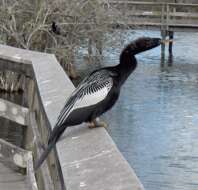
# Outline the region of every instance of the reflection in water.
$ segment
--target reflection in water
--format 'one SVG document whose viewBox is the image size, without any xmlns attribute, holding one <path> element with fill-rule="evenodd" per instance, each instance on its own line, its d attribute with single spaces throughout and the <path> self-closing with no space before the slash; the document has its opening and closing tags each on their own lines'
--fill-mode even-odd
<svg viewBox="0 0 198 190">
<path fill-rule="evenodd" d="M 183 33 L 176 33 L 172 60 L 165 60 L 170 65 L 173 61 L 173 67 L 165 66 L 160 68 L 160 47 L 137 56 L 139 63 L 138 67 L 123 87 L 119 100 L 114 108 L 109 112 L 103 116 L 109 124 L 108 131 L 113 138 L 121 152 L 135 170 L 140 179 L 144 185 L 146 190 L 194 190 L 198 189 L 198 99 L 198 54 L 197 56 L 198 33 L 191 34 Z M 116 47 L 107 47 L 105 51 L 104 64 L 114 64 L 118 63 L 120 49 Z M 138 36 L 146 35 L 153 36 L 159 36 L 159 32 L 147 32 L 139 31 L 134 34 L 129 31 L 126 34 L 126 42 Z M 80 69 L 85 71 L 85 67 L 80 64 Z"/>
</svg>

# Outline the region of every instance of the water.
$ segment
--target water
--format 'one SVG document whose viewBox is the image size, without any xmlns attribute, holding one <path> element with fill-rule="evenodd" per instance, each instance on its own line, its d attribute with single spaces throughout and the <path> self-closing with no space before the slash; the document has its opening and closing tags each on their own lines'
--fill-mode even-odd
<svg viewBox="0 0 198 190">
<path fill-rule="evenodd" d="M 197 150 L 198 142 L 198 97 L 197 78 L 194 80 L 196 73 L 182 73 L 185 68 L 181 64 L 180 69 L 172 69 L 169 71 L 161 71 L 160 68 L 154 65 L 141 65 L 134 75 L 126 84 L 123 89 L 122 94 L 118 103 L 114 109 L 105 116 L 113 119 L 109 121 L 110 127 L 109 132 L 125 157 L 134 168 L 146 188 L 151 190 L 156 189 L 164 190 L 177 189 L 189 190 L 190 189 L 198 189 L 198 182 L 196 187 L 194 184 L 198 181 L 198 154 Z"/>
<path fill-rule="evenodd" d="M 198 190 L 198 87 L 198 33 L 176 33 L 175 38 L 173 63 L 173 67 L 160 67 L 160 47 L 137 56 L 139 64 L 137 68 L 123 87 L 121 93 L 119 100 L 112 110 L 105 114 L 103 117 L 109 124 L 108 132 L 112 137 L 120 150 L 133 168 L 143 184 L 146 190 Z M 107 47 L 104 51 L 105 55 L 102 65 L 113 65 L 118 63 L 120 47 Z M 124 43 L 126 43 L 132 39 L 142 35 L 160 37 L 159 32 L 151 32 L 137 31 L 134 33 L 130 31 L 126 31 Z M 85 72 L 85 67 L 81 65 L 80 69 Z"/>
<path fill-rule="evenodd" d="M 198 47 L 198 33 L 176 33 L 174 48 L 173 67 L 160 67 L 160 47 L 137 56 L 139 65 L 135 71 L 130 77 L 122 88 L 121 95 L 117 103 L 112 109 L 102 117 L 109 123 L 108 131 L 125 157 L 134 169 L 136 173 L 147 190 L 198 190 L 198 92 L 198 55 L 197 51 Z M 126 43 L 135 38 L 143 35 L 156 37 L 160 36 L 159 32 L 129 31 L 124 31 L 124 37 L 123 44 L 117 43 L 115 47 L 109 46 L 105 46 L 104 57 L 102 66 L 109 65 L 114 65 L 118 63 L 120 50 Z M 24 131 L 21 127 L 16 124 L 12 123 L 8 126 L 5 120 L 1 119 L 1 125 L 0 138 L 3 138 L 19 146 L 22 144 Z M 79 58 L 78 61 L 81 62 L 78 68 L 80 72 L 87 73 L 101 65 L 83 65 L 84 60 Z M 21 95 L 12 98 L 5 94 L 0 94 L 5 98 L 24 105 L 23 100 Z M 83 48 L 80 53 L 80 57 L 86 52 Z"/>
</svg>

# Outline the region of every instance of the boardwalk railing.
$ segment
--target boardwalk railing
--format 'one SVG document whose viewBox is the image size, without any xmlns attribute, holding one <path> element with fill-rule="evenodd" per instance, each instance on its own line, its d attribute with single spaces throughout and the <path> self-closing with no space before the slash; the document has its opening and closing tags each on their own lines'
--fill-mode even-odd
<svg viewBox="0 0 198 190">
<path fill-rule="evenodd" d="M 39 190 L 57 190 L 61 189 L 74 190 L 80 189 L 93 190 L 106 189 L 110 190 L 121 189 L 143 190 L 143 186 L 132 169 L 119 151 L 113 141 L 104 128 L 99 128 L 91 130 L 85 125 L 80 125 L 67 129 L 61 140 L 57 143 L 56 148 L 50 155 L 47 160 L 36 173 L 36 179 Z M 43 146 L 47 143 L 49 132 L 53 127 L 61 110 L 63 107 L 67 98 L 75 88 L 57 61 L 54 55 L 36 52 L 0 45 L 0 66 L 1 70 L 10 70 L 25 75 L 28 82 L 24 92 L 28 101 L 28 112 L 24 111 L 26 116 L 20 124 L 28 124 L 24 149 L 32 151 L 34 160 L 38 158 L 40 154 L 43 150 Z M 22 118 L 23 114 L 17 105 L 13 105 L 14 110 L 10 117 L 5 117 L 14 121 L 16 120 L 15 114 L 17 109 Z M 35 182 L 33 176 L 31 178 L 33 188 Z M 30 175 L 33 167 L 30 162 Z M 12 103 L 5 102 L 10 108 Z M 13 109 L 8 109 L 8 111 Z"/>
<path fill-rule="evenodd" d="M 182 3 L 170 3 L 150 2 L 139 1 L 115 0 L 110 0 L 106 2 L 101 2 L 102 6 L 107 9 L 112 8 L 112 11 L 110 11 L 108 20 L 106 24 L 113 27 L 118 28 L 122 27 L 127 28 L 127 27 L 149 29 L 154 29 L 170 31 L 198 31 L 198 4 Z M 84 27 L 94 25 L 91 21 L 79 22 L 75 22 L 71 21 L 66 23 L 59 24 L 62 25 L 76 25 Z M 114 14 L 116 10 L 118 14 L 115 19 Z M 73 17 L 73 15 L 69 13 L 68 17 Z M 106 22 L 104 21 L 103 25 Z M 75 17 L 76 18 L 79 16 Z"/>
<path fill-rule="evenodd" d="M 130 1 L 126 1 L 122 0 L 124 1 L 109 1 L 110 6 L 111 6 L 117 9 L 121 12 L 126 16 L 127 16 L 128 20 L 126 24 L 129 26 L 136 27 L 142 27 L 155 28 L 177 31 L 190 30 L 194 31 L 198 29 L 198 4 L 171 3 L 162 3 Z"/>
</svg>

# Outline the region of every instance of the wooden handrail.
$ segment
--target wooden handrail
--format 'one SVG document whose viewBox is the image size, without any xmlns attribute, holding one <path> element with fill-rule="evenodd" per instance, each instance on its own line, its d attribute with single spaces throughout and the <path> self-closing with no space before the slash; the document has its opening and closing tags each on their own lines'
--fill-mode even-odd
<svg viewBox="0 0 198 190">
<path fill-rule="evenodd" d="M 134 5 L 132 4 L 137 5 L 152 5 L 157 6 L 165 4 L 168 5 L 176 6 L 180 6 L 184 7 L 185 6 L 189 6 L 198 7 L 198 4 L 186 3 L 174 3 L 158 2 L 146 2 L 130 1 L 118 1 L 112 0 L 114 1 L 109 1 L 109 4 L 130 4 Z"/>
<path fill-rule="evenodd" d="M 133 8 L 132 12 L 130 14 L 130 7 L 127 11 L 125 10 L 126 15 L 131 16 L 141 16 L 140 19 L 144 17 L 149 17 L 152 23 L 152 19 L 157 18 L 159 18 L 161 23 L 157 23 L 160 24 L 162 30 L 169 30 L 169 26 L 171 26 L 173 20 L 177 19 L 178 16 L 183 18 L 192 19 L 192 25 L 197 25 L 198 23 L 194 22 L 198 15 L 197 10 L 193 11 L 193 8 L 198 8 L 198 4 L 194 4 L 190 3 L 187 4 L 183 3 L 169 3 L 161 2 L 157 3 L 151 2 L 145 2 L 131 1 L 111 0 L 113 1 L 109 1 L 109 4 L 113 6 L 117 5 L 119 6 L 128 4 L 133 6 L 134 4 L 134 7 L 138 6 L 142 6 L 142 8 L 140 8 L 140 10 Z M 182 8 L 189 8 L 189 10 L 185 11 L 186 10 L 182 10 Z M 154 24 L 157 20 L 153 20 Z M 181 23 L 177 23 L 175 24 L 179 24 Z M 180 10 L 177 9 L 180 8 Z"/>
</svg>

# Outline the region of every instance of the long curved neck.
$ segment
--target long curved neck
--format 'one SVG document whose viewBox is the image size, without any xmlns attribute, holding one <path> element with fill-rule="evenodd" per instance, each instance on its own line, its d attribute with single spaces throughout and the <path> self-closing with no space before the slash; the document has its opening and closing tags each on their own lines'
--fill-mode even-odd
<svg viewBox="0 0 198 190">
<path fill-rule="evenodd" d="M 128 77 L 135 69 L 137 65 L 137 61 L 134 55 L 133 49 L 130 43 L 122 52 L 120 55 L 120 62 L 116 67 L 116 69 L 120 76 L 120 83 L 123 84 Z"/>
</svg>

